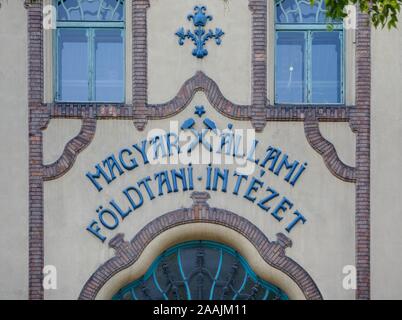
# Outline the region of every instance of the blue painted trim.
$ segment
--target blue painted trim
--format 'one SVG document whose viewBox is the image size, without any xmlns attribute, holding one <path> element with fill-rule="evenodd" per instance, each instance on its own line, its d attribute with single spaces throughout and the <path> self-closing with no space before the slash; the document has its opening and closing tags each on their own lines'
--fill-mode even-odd
<svg viewBox="0 0 402 320">
<path fill-rule="evenodd" d="M 92 28 L 87 28 L 88 48 L 89 57 L 88 58 L 88 75 L 89 73 L 88 82 L 88 97 L 89 101 L 94 101 L 95 93 L 95 59 L 95 30 Z"/>
<path fill-rule="evenodd" d="M 92 22 L 86 21 L 57 21 L 57 28 L 124 28 L 126 23 L 122 22 L 112 22 L 90 21 Z"/>
<path fill-rule="evenodd" d="M 246 271 L 244 276 L 243 281 L 240 287 L 237 291 L 232 300 L 236 300 L 238 296 L 243 290 L 247 281 L 248 277 L 248 273 Z"/>
<path fill-rule="evenodd" d="M 156 269 L 154 269 L 153 274 L 153 279 L 155 284 L 157 288 L 163 296 L 165 300 L 168 300 L 168 298 L 166 294 L 162 289 L 160 286 L 158 281 L 156 277 L 156 272 L 155 274 Z"/>
<path fill-rule="evenodd" d="M 336 24 L 330 25 L 332 29 L 329 29 L 329 25 L 323 24 L 276 24 L 276 30 L 283 30 L 292 31 L 290 30 L 296 31 L 303 30 L 301 31 L 314 30 L 321 30 L 325 31 L 334 30 L 343 30 L 343 24 Z"/>
<path fill-rule="evenodd" d="M 223 259 L 223 251 L 221 247 L 220 252 L 220 257 L 218 265 L 218 268 L 216 274 L 214 278 L 213 284 L 211 288 L 209 300 L 212 300 L 213 298 L 214 293 L 217 280 L 219 278 L 221 270 Z"/>
<path fill-rule="evenodd" d="M 187 278 L 184 273 L 184 271 L 182 267 L 181 256 L 181 251 L 179 247 L 177 251 L 177 256 L 179 267 L 180 273 L 184 282 L 186 290 L 187 295 L 187 299 L 190 300 L 191 300 L 191 292 L 188 285 Z"/>
<path fill-rule="evenodd" d="M 138 300 L 137 296 L 136 296 L 134 288 L 133 287 L 131 291 L 132 297 L 136 300 Z"/>
<path fill-rule="evenodd" d="M 305 70 L 306 80 L 306 85 L 305 102 L 310 103 L 312 102 L 312 61 L 312 32 L 313 31 L 309 30 L 305 32 L 305 41 L 306 45 L 305 49 L 306 51 L 305 60 L 306 66 Z"/>
</svg>

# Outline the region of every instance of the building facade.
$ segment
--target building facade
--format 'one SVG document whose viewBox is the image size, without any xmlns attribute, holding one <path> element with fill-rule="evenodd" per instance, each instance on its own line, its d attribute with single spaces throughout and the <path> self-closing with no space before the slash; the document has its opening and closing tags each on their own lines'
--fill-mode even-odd
<svg viewBox="0 0 402 320">
<path fill-rule="evenodd" d="M 402 299 L 400 271 L 402 260 L 399 184 L 402 155 L 401 132 L 402 31 L 376 30 L 369 23 L 368 17 L 352 8 L 346 21 L 327 21 L 324 0 L 312 7 L 302 0 L 199 0 L 59 0 L 1 1 L 0 16 L 1 69 L 0 86 L 2 144 L 0 200 L 3 208 L 0 295 L 4 299 L 309 299 Z"/>
</svg>

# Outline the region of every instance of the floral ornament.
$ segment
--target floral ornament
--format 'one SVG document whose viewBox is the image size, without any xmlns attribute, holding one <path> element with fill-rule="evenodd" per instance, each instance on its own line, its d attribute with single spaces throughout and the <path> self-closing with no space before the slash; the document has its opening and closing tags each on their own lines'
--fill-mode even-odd
<svg viewBox="0 0 402 320">
<path fill-rule="evenodd" d="M 207 42 L 211 39 L 215 39 L 216 44 L 220 45 L 222 41 L 221 38 L 224 34 L 221 28 L 216 28 L 215 32 L 210 29 L 206 32 L 205 27 L 208 21 L 212 21 L 212 16 L 206 14 L 206 10 L 207 10 L 205 6 L 196 6 L 194 9 L 194 14 L 190 14 L 186 17 L 189 21 L 193 20 L 193 22 L 195 29 L 193 33 L 191 30 L 184 31 L 186 30 L 182 27 L 175 33 L 179 38 L 179 45 L 184 45 L 186 38 L 192 40 L 195 46 L 192 52 L 193 56 L 201 59 L 208 55 L 208 50 L 204 47 Z"/>
</svg>

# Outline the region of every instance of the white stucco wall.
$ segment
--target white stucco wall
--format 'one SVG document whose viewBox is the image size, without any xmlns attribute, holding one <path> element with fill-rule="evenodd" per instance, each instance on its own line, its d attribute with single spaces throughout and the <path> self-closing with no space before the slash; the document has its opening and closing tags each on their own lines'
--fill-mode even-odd
<svg viewBox="0 0 402 320">
<path fill-rule="evenodd" d="M 191 206 L 190 192 L 171 193 L 150 201 L 144 193 L 144 205 L 128 217 L 114 231 L 105 233 L 108 238 L 104 245 L 85 229 L 90 222 L 97 217 L 95 210 L 101 205 L 105 206 L 113 198 L 117 201 L 123 201 L 122 190 L 131 185 L 135 185 L 139 179 L 155 173 L 163 169 L 170 169 L 176 166 L 142 165 L 132 171 L 120 176 L 99 194 L 85 176 L 87 171 L 94 171 L 93 166 L 109 155 L 140 141 L 146 137 L 147 132 L 137 132 L 131 121 L 109 121 L 98 121 L 95 138 L 86 150 L 79 155 L 73 168 L 64 176 L 59 179 L 45 183 L 45 242 L 53 244 L 45 247 L 45 263 L 55 265 L 58 271 L 58 290 L 45 292 L 47 299 L 73 299 L 77 297 L 85 282 L 100 264 L 112 256 L 113 251 L 107 248 L 107 242 L 114 235 L 120 232 L 125 233 L 127 240 L 131 238 L 148 223 L 162 214 L 179 208 Z M 314 279 L 326 299 L 353 299 L 354 291 L 345 291 L 342 287 L 343 267 L 354 263 L 354 185 L 340 181 L 329 172 L 322 159 L 309 145 L 305 137 L 302 123 L 268 123 L 264 131 L 256 137 L 260 142 L 260 153 L 256 155 L 262 158 L 267 146 L 272 145 L 278 147 L 293 159 L 308 162 L 308 168 L 298 184 L 294 188 L 268 171 L 262 179 L 272 187 L 289 198 L 308 220 L 305 225 L 298 225 L 289 235 L 295 245 L 287 251 L 288 255 L 302 265 Z M 246 186 L 242 186 L 238 197 L 232 194 L 234 180 L 230 181 L 227 193 L 211 191 L 210 205 L 229 210 L 243 216 L 259 227 L 273 241 L 277 232 L 287 232 L 283 229 L 295 218 L 290 211 L 280 223 L 252 203 L 243 198 Z M 194 116 L 194 105 L 204 105 L 207 110 L 207 117 L 217 122 L 218 128 L 226 128 L 228 123 L 232 123 L 236 129 L 251 127 L 249 122 L 233 121 L 222 116 L 210 105 L 203 93 L 198 93 L 186 109 L 172 119 L 181 123 L 186 119 Z M 349 160 L 354 150 L 354 141 L 339 135 L 335 144 L 342 144 L 342 154 Z M 154 128 L 169 129 L 169 120 L 155 120 L 148 123 L 147 130 Z M 206 166 L 194 166 L 194 178 L 204 173 Z M 195 180 L 195 191 L 205 191 L 205 179 L 201 182 Z M 48 143 L 48 149 L 52 150 L 52 139 Z M 259 177 L 259 168 L 253 175 Z M 233 164 L 225 166 L 234 169 Z M 200 123 L 196 128 L 203 128 Z"/>
<path fill-rule="evenodd" d="M 105 261 L 113 255 L 113 251 L 89 234 L 85 228 L 96 215 L 95 208 L 113 197 L 120 198 L 121 190 L 145 176 L 157 172 L 161 167 L 142 167 L 120 177 L 101 193 L 96 192 L 85 177 L 85 173 L 108 155 L 143 139 L 147 132 L 137 132 L 131 121 L 99 121 L 94 142 L 78 157 L 73 169 L 60 179 L 45 183 L 45 263 L 55 265 L 58 271 L 58 290 L 44 292 L 47 299 L 75 299 L 89 276 Z M 354 299 L 354 292 L 342 289 L 342 267 L 355 264 L 354 217 L 354 185 L 340 181 L 330 174 L 322 159 L 307 143 L 301 123 L 268 123 L 263 133 L 257 135 L 261 145 L 275 145 L 299 160 L 309 162 L 307 171 L 295 189 L 272 175 L 268 178 L 272 186 L 292 200 L 308 220 L 306 224 L 297 226 L 289 235 L 293 242 L 293 247 L 287 250 L 288 255 L 305 268 L 316 282 L 325 299 Z M 373 30 L 372 41 L 371 232 L 371 293 L 373 299 L 402 298 L 402 239 L 401 235 L 399 183 L 402 177 L 399 167 L 402 160 L 402 111 L 401 107 L 402 95 L 402 32 L 400 23 L 399 30 Z M 3 109 L 0 124 L 1 141 L 0 176 L 3 182 L 0 186 L 0 204 L 3 209 L 3 223 L 0 229 L 0 299 L 28 299 L 28 144 L 26 14 L 22 1 L 3 1 L 0 11 L 0 62 L 0 104 Z M 149 103 L 162 103 L 174 97 L 182 84 L 198 70 L 202 70 L 217 83 L 225 96 L 236 103 L 250 104 L 250 39 L 251 15 L 247 1 L 203 1 L 215 19 L 208 26 L 232 31 L 224 36 L 222 46 L 218 47 L 212 40 L 208 43 L 209 55 L 205 60 L 197 60 L 190 54 L 193 46 L 188 40 L 184 46 L 178 46 L 174 33 L 179 26 L 192 27 L 185 17 L 198 2 L 179 0 L 172 6 L 172 1 L 152 0 L 148 14 L 148 27 Z M 114 231 L 107 234 L 109 240 L 118 232 L 124 232 L 127 240 L 131 239 L 141 228 L 161 214 L 192 203 L 189 192 L 169 195 L 146 202 L 140 209 L 129 217 Z M 290 215 L 280 223 L 240 196 L 236 197 L 229 193 L 211 192 L 210 205 L 230 210 L 247 218 L 274 240 L 276 232 L 283 232 Z M 52 120 L 44 134 L 44 163 L 51 163 L 59 157 L 67 141 L 76 135 L 80 129 L 80 120 Z M 341 160 L 350 165 L 354 165 L 355 138 L 348 125 L 343 123 L 320 123 L 320 129 L 324 137 L 333 143 Z M 193 115 L 193 105 L 205 104 L 209 117 L 223 127 L 230 121 L 237 128 L 251 127 L 249 123 L 226 119 L 211 107 L 203 94 L 199 92 L 184 111 L 174 118 L 181 121 Z M 168 128 L 168 120 L 149 122 L 147 129 L 156 128 Z M 354 101 L 352 92 L 347 100 Z M 352 60 L 348 65 L 348 70 L 354 65 Z M 160 18 L 167 15 L 175 19 Z M 272 71 L 272 65 L 268 65 L 268 72 Z M 128 54 L 131 45 L 127 42 Z"/>
<path fill-rule="evenodd" d="M 400 272 L 402 268 L 402 223 L 400 217 L 402 213 L 400 183 L 402 179 L 402 172 L 400 168 L 402 160 L 402 32 L 402 23 L 398 23 L 398 30 L 378 30 L 372 32 L 372 89 L 371 138 L 371 237 L 372 289 L 372 299 L 402 299 L 402 278 Z"/>
<path fill-rule="evenodd" d="M 199 70 L 203 71 L 217 83 L 225 97 L 237 104 L 250 104 L 251 98 L 251 13 L 249 9 L 247 0 L 232 0 L 222 1 L 208 0 L 202 1 L 202 5 L 207 7 L 207 14 L 212 16 L 213 20 L 207 23 L 206 30 L 220 28 L 226 33 L 222 38 L 222 45 L 217 46 L 214 40 L 210 38 L 205 47 L 209 52 L 207 57 L 198 60 L 192 56 L 193 42 L 187 39 L 182 47 L 178 45 L 178 38 L 175 34 L 181 26 L 192 31 L 194 28 L 193 23 L 187 20 L 187 15 L 193 13 L 194 6 L 200 5 L 200 1 L 190 0 L 150 0 L 151 5 L 147 12 L 148 26 L 148 99 L 150 103 L 160 103 L 168 101 L 174 97 L 186 80 L 193 76 Z"/>
<path fill-rule="evenodd" d="M 0 186 L 0 202 L 2 223 L 0 229 L 0 299 L 28 299 L 28 129 L 27 84 L 27 61 L 26 57 L 27 51 L 27 36 L 26 11 L 23 6 L 23 1 L 2 1 L 2 6 L 0 10 L 0 106 L 2 115 L 0 119 L 0 133 L 1 137 L 0 146 L 0 177 L 2 182 Z"/>
</svg>

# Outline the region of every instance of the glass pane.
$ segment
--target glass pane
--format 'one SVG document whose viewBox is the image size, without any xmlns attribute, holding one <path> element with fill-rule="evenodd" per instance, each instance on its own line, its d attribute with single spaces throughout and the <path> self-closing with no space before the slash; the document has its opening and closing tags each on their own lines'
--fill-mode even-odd
<svg viewBox="0 0 402 320">
<path fill-rule="evenodd" d="M 306 32 L 277 32 L 276 54 L 275 71 L 276 92 L 275 94 L 277 103 L 301 103 L 305 102 L 306 83 L 305 78 L 305 67 L 304 69 L 305 60 Z"/>
<path fill-rule="evenodd" d="M 122 102 L 124 95 L 124 56 L 123 31 L 119 29 L 101 29 L 95 31 L 95 100 L 102 102 Z"/>
<path fill-rule="evenodd" d="M 277 0 L 276 3 L 276 22 L 279 23 L 294 23 L 300 21 L 300 13 L 298 5 L 296 1 L 292 0 Z"/>
<path fill-rule="evenodd" d="M 326 16 L 325 0 L 316 0 L 312 7 L 309 0 L 276 0 L 276 23 L 326 23 L 330 21 Z"/>
<path fill-rule="evenodd" d="M 342 47 L 341 32 L 331 31 L 333 32 L 313 32 L 312 37 L 312 103 L 341 103 L 341 98 L 342 83 L 341 79 L 342 75 L 341 69 Z"/>
<path fill-rule="evenodd" d="M 325 19 L 324 21 L 320 21 L 318 20 L 320 9 L 320 3 L 316 1 L 312 7 L 310 3 L 302 2 L 299 4 L 302 17 L 302 22 L 305 23 L 316 23 L 320 22 L 325 23 Z M 325 4 L 323 4 L 324 8 Z"/>
<path fill-rule="evenodd" d="M 58 20 L 83 21 L 123 21 L 124 17 L 124 0 L 58 0 Z"/>
<path fill-rule="evenodd" d="M 86 30 L 82 29 L 58 29 L 58 100 L 63 101 L 88 101 L 88 39 Z"/>
</svg>

